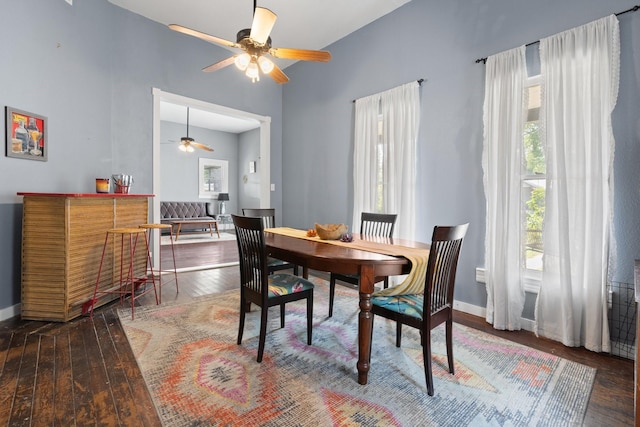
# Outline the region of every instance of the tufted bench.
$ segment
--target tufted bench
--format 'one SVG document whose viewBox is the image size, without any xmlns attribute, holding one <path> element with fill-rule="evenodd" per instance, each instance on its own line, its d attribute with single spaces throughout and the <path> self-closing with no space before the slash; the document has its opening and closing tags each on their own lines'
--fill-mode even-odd
<svg viewBox="0 0 640 427">
<path fill-rule="evenodd" d="M 189 220 L 213 220 L 215 219 L 213 214 L 209 208 L 211 204 L 204 202 L 186 202 L 160 201 L 160 213 L 161 223 L 171 225 L 174 221 Z M 201 224 L 194 223 L 196 224 L 184 224 L 182 227 L 182 231 L 189 230 L 200 230 L 203 228 Z"/>
</svg>

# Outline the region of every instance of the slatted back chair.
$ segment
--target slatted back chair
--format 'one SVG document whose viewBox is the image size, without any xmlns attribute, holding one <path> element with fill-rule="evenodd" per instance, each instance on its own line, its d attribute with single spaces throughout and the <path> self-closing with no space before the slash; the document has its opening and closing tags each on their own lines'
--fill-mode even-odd
<svg viewBox="0 0 640 427">
<path fill-rule="evenodd" d="M 257 362 L 262 362 L 265 344 L 268 308 L 279 304 L 281 320 L 280 325 L 282 329 L 285 325 L 285 303 L 305 299 L 307 303 L 307 341 L 310 346 L 312 341 L 313 295 L 314 285 L 308 280 L 289 274 L 283 273 L 269 274 L 267 266 L 267 251 L 265 243 L 263 220 L 258 217 L 245 217 L 231 214 L 236 233 L 239 256 L 240 280 L 240 319 L 237 345 L 241 345 L 246 314 L 253 303 L 261 308 L 259 341 Z"/>
<path fill-rule="evenodd" d="M 253 217 L 260 217 L 263 221 L 264 228 L 272 228 L 276 227 L 275 216 L 275 209 L 271 208 L 243 208 L 242 210 L 244 216 Z M 278 271 L 292 269 L 294 274 L 298 276 L 299 270 L 297 265 L 278 259 L 269 257 L 268 262 L 268 268 L 270 273 Z"/>
<path fill-rule="evenodd" d="M 385 214 L 361 212 L 361 221 L 360 234 L 363 235 L 383 237 L 392 237 L 395 225 L 397 214 Z M 336 279 L 359 287 L 359 275 L 347 275 L 331 273 L 330 278 L 330 290 L 329 313 L 329 317 L 332 317 L 334 296 L 335 291 Z M 388 288 L 388 276 L 376 277 L 376 283 L 383 281 L 383 287 Z"/>
<path fill-rule="evenodd" d="M 453 299 L 458 260 L 463 240 L 468 228 L 468 224 L 447 227 L 439 226 L 434 227 L 427 268 L 424 292 L 420 294 L 389 296 L 372 296 L 372 312 L 377 315 L 396 321 L 396 346 L 401 347 L 402 327 L 403 323 L 420 331 L 427 392 L 432 397 L 434 393 L 433 377 L 431 366 L 431 329 L 445 322 L 447 353 L 449 372 L 454 375 L 454 364 L 452 342 L 452 329 Z"/>
</svg>

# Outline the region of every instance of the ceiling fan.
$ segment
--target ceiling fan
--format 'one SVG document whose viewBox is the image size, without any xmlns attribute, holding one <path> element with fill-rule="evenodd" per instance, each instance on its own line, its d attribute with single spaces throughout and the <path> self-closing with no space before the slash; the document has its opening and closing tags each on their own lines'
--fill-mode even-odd
<svg viewBox="0 0 640 427">
<path fill-rule="evenodd" d="M 187 107 L 187 137 L 181 137 L 180 141 L 179 150 L 187 152 L 194 152 L 194 147 L 208 151 L 214 151 L 214 149 L 204 144 L 196 142 L 193 138 L 189 137 L 189 107 Z"/>
<path fill-rule="evenodd" d="M 234 48 L 241 49 L 243 52 L 205 67 L 203 71 L 212 72 L 223 68 L 233 63 L 249 77 L 253 82 L 259 81 L 260 71 L 270 76 L 277 84 L 284 84 L 290 80 L 277 65 L 267 57 L 269 55 L 276 58 L 309 61 L 328 62 L 331 58 L 330 52 L 326 51 L 272 47 L 269 35 L 278 16 L 268 9 L 257 6 L 254 0 L 254 12 L 252 25 L 250 29 L 243 29 L 238 32 L 236 42 L 230 41 L 175 24 L 170 24 L 169 29 L 199 38 L 208 42 Z"/>
</svg>

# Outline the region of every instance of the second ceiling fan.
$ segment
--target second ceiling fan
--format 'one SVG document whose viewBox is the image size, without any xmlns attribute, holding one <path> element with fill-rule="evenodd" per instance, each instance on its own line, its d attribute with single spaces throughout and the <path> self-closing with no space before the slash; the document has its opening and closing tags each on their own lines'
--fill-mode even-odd
<svg viewBox="0 0 640 427">
<path fill-rule="evenodd" d="M 169 29 L 199 38 L 206 41 L 228 47 L 241 49 L 243 52 L 203 68 L 206 73 L 216 71 L 234 63 L 241 70 L 254 82 L 259 80 L 260 72 L 267 74 L 278 84 L 284 84 L 290 80 L 277 65 L 266 56 L 269 55 L 275 58 L 310 61 L 328 62 L 331 58 L 331 54 L 327 51 L 271 47 L 271 40 L 269 36 L 278 16 L 268 9 L 257 6 L 254 0 L 254 14 L 251 29 L 243 29 L 238 32 L 236 42 L 230 41 L 175 24 L 170 24 Z"/>
<path fill-rule="evenodd" d="M 187 137 L 181 137 L 180 141 L 179 150 L 187 152 L 194 152 L 194 147 L 208 151 L 214 151 L 214 149 L 204 144 L 195 141 L 193 138 L 189 137 L 189 107 L 187 107 Z"/>
</svg>

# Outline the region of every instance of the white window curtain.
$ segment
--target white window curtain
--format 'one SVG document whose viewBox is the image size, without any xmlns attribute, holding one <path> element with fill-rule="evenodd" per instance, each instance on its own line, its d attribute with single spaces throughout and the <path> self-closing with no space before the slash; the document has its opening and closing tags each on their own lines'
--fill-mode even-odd
<svg viewBox="0 0 640 427">
<path fill-rule="evenodd" d="M 360 227 L 360 217 L 362 212 L 377 212 L 378 198 L 382 197 L 384 213 L 394 213 L 398 215 L 394 232 L 397 237 L 411 239 L 415 238 L 416 148 L 420 114 L 419 83 L 415 81 L 390 90 L 356 100 L 355 105 L 354 158 L 354 195 L 353 230 L 358 231 Z M 381 195 L 378 188 L 378 156 L 379 142 L 384 150 L 383 177 L 384 185 Z M 378 125 L 382 119 L 382 135 L 379 135 Z"/>
<path fill-rule="evenodd" d="M 521 179 L 523 160 L 522 151 L 526 104 L 524 85 L 527 76 L 526 71 L 525 46 L 517 48 L 487 58 L 484 109 L 483 177 L 486 201 L 485 276 L 487 292 L 486 320 L 499 330 L 521 330 L 521 319 L 524 302 L 521 263 Z"/>
<path fill-rule="evenodd" d="M 546 134 L 547 180 L 544 234 L 545 248 L 543 278 L 536 304 L 536 332 L 541 335 L 559 341 L 568 346 L 581 346 L 594 351 L 610 352 L 606 292 L 610 257 L 609 248 L 614 246 L 612 240 L 612 171 L 614 144 L 611 122 L 611 113 L 617 101 L 619 73 L 619 31 L 617 18 L 613 15 L 542 40 L 540 44 L 541 67 L 544 84 L 541 117 Z"/>
</svg>

